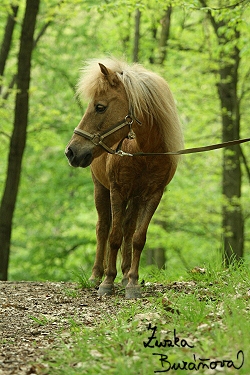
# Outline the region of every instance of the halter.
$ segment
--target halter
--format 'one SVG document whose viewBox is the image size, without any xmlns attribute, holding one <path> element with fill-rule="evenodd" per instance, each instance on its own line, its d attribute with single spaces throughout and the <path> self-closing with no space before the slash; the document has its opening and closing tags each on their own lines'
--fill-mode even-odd
<svg viewBox="0 0 250 375">
<path fill-rule="evenodd" d="M 92 134 L 83 130 L 76 128 L 74 129 L 74 133 L 87 139 L 91 141 L 94 145 L 98 146 L 102 146 L 108 153 L 112 154 L 123 155 L 123 151 L 119 149 L 124 139 L 121 140 L 116 150 L 113 149 L 107 146 L 103 141 L 104 139 L 110 135 L 126 126 L 129 126 L 129 132 L 127 138 L 131 139 L 135 138 L 135 135 L 132 129 L 133 119 L 132 117 L 129 113 L 122 121 L 112 126 L 103 132 L 101 133 L 96 133 Z"/>
<path fill-rule="evenodd" d="M 116 124 L 112 126 L 102 133 L 98 133 L 92 134 L 80 129 L 76 128 L 74 129 L 74 133 L 87 139 L 91 141 L 94 145 L 98 146 L 102 146 L 108 153 L 116 155 L 125 156 L 139 156 L 174 155 L 182 155 L 196 153 L 204 152 L 223 148 L 241 144 L 250 141 L 250 138 L 246 138 L 242 139 L 229 141 L 217 144 L 206 146 L 192 148 L 175 151 L 161 152 L 151 152 L 153 153 L 137 152 L 132 154 L 130 153 L 124 152 L 121 148 L 122 143 L 125 138 L 134 139 L 136 136 L 132 129 L 133 120 L 132 115 L 128 114 L 123 121 Z M 107 146 L 103 141 L 105 138 L 124 127 L 129 125 L 129 132 L 127 136 L 120 141 L 118 145 L 116 150 L 113 149 Z M 142 123 L 136 118 L 134 119 L 140 124 Z"/>
</svg>

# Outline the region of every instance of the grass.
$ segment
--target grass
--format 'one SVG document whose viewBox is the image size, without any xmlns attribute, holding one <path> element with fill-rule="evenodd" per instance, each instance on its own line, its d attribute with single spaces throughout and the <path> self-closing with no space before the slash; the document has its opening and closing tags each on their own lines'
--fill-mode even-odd
<svg viewBox="0 0 250 375">
<path fill-rule="evenodd" d="M 38 318 L 34 316 L 29 316 L 30 319 L 34 321 L 34 323 L 35 323 L 40 326 L 44 326 L 48 324 L 48 320 L 46 316 L 44 315 L 40 315 L 40 317 Z"/>
<path fill-rule="evenodd" d="M 115 306 L 117 303 L 117 315 L 104 314 L 101 321 L 94 326 L 88 327 L 71 324 L 69 335 L 66 340 L 62 337 L 60 346 L 48 354 L 46 361 L 46 374 L 55 375 L 95 374 L 148 375 L 157 373 L 180 374 L 215 374 L 250 375 L 250 369 L 250 279 L 249 272 L 245 266 L 233 267 L 228 270 L 196 269 L 186 274 L 183 280 L 169 283 L 167 279 L 167 271 L 158 271 L 150 275 L 150 282 L 146 282 L 145 289 L 152 287 L 152 281 L 163 285 L 160 290 L 156 290 L 154 295 L 140 300 L 133 300 L 125 302 L 122 309 L 118 309 L 122 296 L 111 297 Z"/>
<path fill-rule="evenodd" d="M 76 279 L 80 287 L 84 289 L 84 288 L 88 288 L 86 289 L 93 287 L 93 284 L 90 280 L 89 282 L 89 278 L 82 268 L 79 268 L 79 271 L 73 274 L 75 279 Z"/>
</svg>

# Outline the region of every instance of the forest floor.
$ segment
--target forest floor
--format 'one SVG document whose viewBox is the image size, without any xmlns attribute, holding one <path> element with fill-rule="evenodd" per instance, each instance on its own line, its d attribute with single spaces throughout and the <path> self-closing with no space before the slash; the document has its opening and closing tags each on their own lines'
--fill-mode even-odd
<svg viewBox="0 0 250 375">
<path fill-rule="evenodd" d="M 69 318 L 77 316 L 77 320 L 88 325 L 99 319 L 101 314 L 100 303 L 97 303 L 97 294 L 95 290 L 91 289 L 86 289 L 79 294 L 79 286 L 75 283 L 62 282 L 58 283 L 52 282 L 1 282 L 0 287 L 0 334 L 1 340 L 0 363 L 0 375 L 28 375 L 39 373 L 39 366 L 44 367 L 41 363 L 44 351 L 56 346 L 58 338 L 61 339 L 55 334 L 59 331 L 67 330 L 69 323 Z M 102 302 L 102 307 L 110 310 L 110 313 L 115 313 L 112 309 L 112 305 L 107 298 L 104 305 Z M 78 297 L 74 297 L 74 289 L 77 293 Z"/>
<path fill-rule="evenodd" d="M 0 375 L 30 375 L 43 373 L 44 369 L 43 361 L 44 357 L 51 349 L 55 349 L 62 341 L 62 337 L 67 336 L 71 320 L 89 327 L 98 323 L 103 317 L 104 313 L 110 316 L 118 314 L 119 312 L 128 301 L 123 297 L 120 303 L 114 303 L 114 297 L 98 297 L 97 292 L 95 288 L 87 289 L 79 289 L 79 284 L 67 282 L 0 282 Z M 153 293 L 152 287 L 147 289 L 144 295 Z M 159 285 L 154 287 L 154 292 L 158 288 L 160 292 L 163 287 L 160 283 Z M 116 294 L 120 293 L 118 285 L 116 285 Z"/>
<path fill-rule="evenodd" d="M 172 362 L 166 362 L 172 366 L 198 366 L 198 360 L 204 368 L 200 373 L 208 375 L 225 374 L 250 375 L 250 365 L 249 331 L 250 325 L 249 315 L 250 307 L 249 270 L 245 268 L 216 272 L 198 268 L 193 270 L 185 280 L 168 282 L 163 271 L 159 279 L 153 278 L 152 282 L 142 282 L 142 298 L 137 300 L 125 300 L 124 289 L 120 284 L 115 284 L 115 295 L 98 297 L 96 287 L 86 288 L 86 284 L 66 282 L 0 282 L 0 375 L 69 375 L 80 374 L 97 375 L 115 374 L 124 375 L 148 375 L 157 372 L 167 372 L 165 359 L 160 362 L 162 358 L 169 358 Z M 158 327 L 159 339 L 165 344 L 161 345 L 154 340 L 150 345 L 146 344 L 152 333 Z M 182 374 L 184 367 L 175 372 L 175 367 L 171 367 L 170 375 Z M 166 343 L 172 343 L 167 349 Z"/>
</svg>

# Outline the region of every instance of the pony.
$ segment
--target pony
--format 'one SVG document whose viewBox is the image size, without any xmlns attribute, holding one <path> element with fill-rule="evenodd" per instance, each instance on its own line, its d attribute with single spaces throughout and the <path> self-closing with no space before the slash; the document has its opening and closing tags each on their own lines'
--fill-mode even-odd
<svg viewBox="0 0 250 375">
<path fill-rule="evenodd" d="M 180 156 L 174 154 L 162 155 L 158 153 L 180 150 L 183 146 L 183 137 L 174 99 L 167 83 L 162 77 L 146 69 L 141 64 L 131 64 L 112 58 L 101 60 L 91 59 L 82 70 L 82 74 L 77 87 L 77 94 L 82 96 L 90 102 L 83 116 L 65 150 L 70 166 L 84 168 L 90 166 L 94 185 L 94 196 L 98 219 L 96 226 L 96 233 L 97 245 L 95 259 L 90 281 L 99 286 L 98 295 L 112 295 L 114 291 L 114 283 L 117 273 L 117 255 L 120 248 L 122 253 L 121 267 L 123 275 L 122 283 L 125 287 L 125 298 L 137 298 L 141 297 L 140 285 L 138 285 L 140 256 L 145 244 L 148 227 L 152 217 L 161 199 L 165 188 L 174 176 Z"/>
</svg>

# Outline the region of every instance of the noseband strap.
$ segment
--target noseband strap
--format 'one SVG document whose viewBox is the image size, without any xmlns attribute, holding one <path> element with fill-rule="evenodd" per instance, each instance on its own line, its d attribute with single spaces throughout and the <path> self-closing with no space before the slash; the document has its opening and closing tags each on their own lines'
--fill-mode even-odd
<svg viewBox="0 0 250 375">
<path fill-rule="evenodd" d="M 76 128 L 74 129 L 74 133 L 87 139 L 91 141 L 94 145 L 98 146 L 102 146 L 108 153 L 112 154 L 116 154 L 118 151 L 121 144 L 123 140 L 120 142 L 118 148 L 115 150 L 106 145 L 103 141 L 104 139 L 110 135 L 126 126 L 129 126 L 129 133 L 132 132 L 132 128 L 131 128 L 133 121 L 133 117 L 132 119 L 131 115 L 127 115 L 123 121 L 116 124 L 109 128 L 105 131 L 101 133 L 98 133 L 92 134 L 83 130 Z"/>
</svg>

